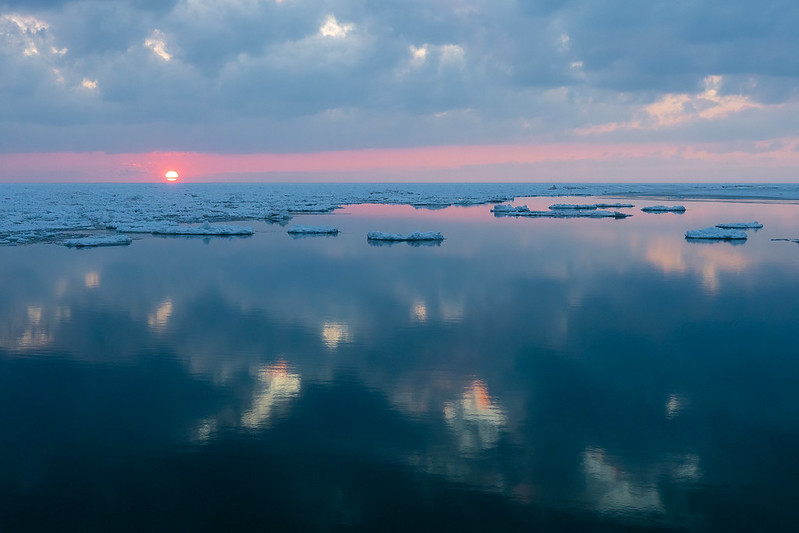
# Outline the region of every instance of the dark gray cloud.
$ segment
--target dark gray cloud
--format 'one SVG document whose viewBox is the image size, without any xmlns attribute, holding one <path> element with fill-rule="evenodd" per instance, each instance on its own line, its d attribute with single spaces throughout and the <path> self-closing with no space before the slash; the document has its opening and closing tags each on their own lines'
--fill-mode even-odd
<svg viewBox="0 0 799 533">
<path fill-rule="evenodd" d="M 575 129 L 621 138 L 668 139 L 678 135 L 686 139 L 711 140 L 746 134 L 742 116 L 753 124 L 748 135 L 753 139 L 798 133 L 784 117 L 796 109 L 799 68 L 799 3 L 781 0 L 759 5 L 742 0 L 676 1 L 585 0 L 521 2 L 510 0 L 398 0 L 339 2 L 331 0 L 135 0 L 77 1 L 13 0 L 0 3 L 0 126 L 1 150 L 152 150 L 293 151 L 432 144 L 523 142 L 572 138 Z M 688 119 L 663 114 L 669 94 L 681 97 Z M 708 76 L 720 76 L 712 94 L 705 93 Z"/>
</svg>

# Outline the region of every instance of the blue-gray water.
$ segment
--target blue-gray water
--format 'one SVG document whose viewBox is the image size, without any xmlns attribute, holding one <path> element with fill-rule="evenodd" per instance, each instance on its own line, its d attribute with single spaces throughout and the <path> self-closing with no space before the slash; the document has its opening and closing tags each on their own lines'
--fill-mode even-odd
<svg viewBox="0 0 799 533">
<path fill-rule="evenodd" d="M 799 204 L 688 202 L 685 215 L 640 213 L 638 207 L 662 202 L 635 200 L 635 216 L 625 220 L 494 219 L 486 205 L 433 211 L 400 206 L 353 206 L 331 215 L 298 217 L 291 223 L 336 225 L 341 231 L 337 237 L 291 238 L 284 227 L 256 222 L 252 238 L 141 238 L 129 247 L 79 250 L 44 244 L 0 249 L 0 531 L 360 530 L 431 531 L 791 531 L 796 527 L 799 471 L 799 366 L 795 327 L 799 321 L 799 245 L 771 238 L 799 238 Z M 754 219 L 766 225 L 742 245 L 685 242 L 684 230 Z M 369 231 L 441 231 L 447 238 L 440 246 L 371 246 L 364 236 Z M 545 208 L 550 199 L 530 199 L 530 208 Z"/>
</svg>

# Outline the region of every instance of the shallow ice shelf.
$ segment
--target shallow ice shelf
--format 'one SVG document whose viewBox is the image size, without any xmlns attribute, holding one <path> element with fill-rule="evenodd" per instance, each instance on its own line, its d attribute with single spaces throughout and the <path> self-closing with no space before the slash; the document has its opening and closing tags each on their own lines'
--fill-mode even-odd
<svg viewBox="0 0 799 533">
<path fill-rule="evenodd" d="M 288 234 L 301 235 L 313 235 L 317 234 L 322 235 L 330 235 L 337 234 L 339 230 L 336 227 L 328 226 L 294 225 L 288 229 Z"/>
<path fill-rule="evenodd" d="M 709 227 L 696 230 L 690 230 L 685 233 L 685 238 L 690 239 L 719 240 L 746 240 L 747 236 L 744 231 L 733 229 L 725 229 L 717 227 Z"/>
<path fill-rule="evenodd" d="M 253 235 L 253 231 L 251 227 L 245 226 L 219 225 L 212 225 L 206 220 L 201 226 L 164 226 L 153 230 L 152 234 L 171 235 L 191 235 L 214 236 Z"/>
<path fill-rule="evenodd" d="M 370 232 L 366 235 L 368 240 L 385 241 L 392 241 L 396 242 L 403 241 L 407 241 L 411 242 L 418 241 L 441 241 L 445 239 L 440 232 L 414 232 L 407 234 L 399 234 L 379 232 Z"/>
<path fill-rule="evenodd" d="M 641 211 L 650 213 L 654 213 L 675 212 L 681 213 L 685 212 L 686 208 L 681 205 L 669 206 L 659 205 L 654 206 L 650 206 L 641 208 Z"/>
<path fill-rule="evenodd" d="M 74 247 L 79 248 L 88 247 L 111 246 L 129 245 L 132 241 L 129 237 L 122 235 L 110 235 L 106 236 L 98 236 L 70 239 L 66 240 L 62 243 L 68 247 Z"/>
<path fill-rule="evenodd" d="M 763 228 L 763 224 L 758 223 L 756 220 L 752 222 L 730 223 L 724 223 L 715 225 L 717 228 L 728 229 L 758 229 Z"/>
<path fill-rule="evenodd" d="M 597 204 L 554 204 L 549 206 L 550 210 L 597 210 Z"/>
</svg>

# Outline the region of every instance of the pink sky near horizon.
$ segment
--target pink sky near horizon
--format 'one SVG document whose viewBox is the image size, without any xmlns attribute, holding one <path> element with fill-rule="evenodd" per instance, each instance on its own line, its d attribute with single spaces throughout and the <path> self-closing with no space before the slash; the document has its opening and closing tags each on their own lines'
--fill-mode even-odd
<svg viewBox="0 0 799 533">
<path fill-rule="evenodd" d="M 101 152 L 81 152 L 0 154 L 0 182 L 161 182 L 167 170 L 178 170 L 183 182 L 244 181 L 285 181 L 293 176 L 301 177 L 295 181 L 349 181 L 347 173 L 355 173 L 353 181 L 363 181 L 364 174 L 371 178 L 365 181 L 380 181 L 388 176 L 395 178 L 401 171 L 405 181 L 438 181 L 429 179 L 413 179 L 424 172 L 447 171 L 446 181 L 679 181 L 677 169 L 748 169 L 749 174 L 776 169 L 778 178 L 774 180 L 774 172 L 768 173 L 769 181 L 796 181 L 794 169 L 799 168 L 799 139 L 778 139 L 751 145 L 748 150 L 732 149 L 721 143 L 682 144 L 668 143 L 619 143 L 615 144 L 563 143 L 373 149 L 277 154 L 225 154 L 186 152 L 163 152 L 112 154 Z M 640 164 L 632 180 L 621 174 L 617 180 L 594 176 L 585 167 L 593 163 L 621 167 Z M 579 178 L 541 175 L 540 167 L 554 164 L 579 172 Z M 520 165 L 530 170 L 529 179 L 503 179 L 502 165 Z M 759 175 L 737 176 L 730 173 L 730 180 L 758 181 Z M 654 161 L 660 175 L 650 176 L 642 174 Z M 484 169 L 483 179 L 475 179 L 465 169 Z"/>
</svg>

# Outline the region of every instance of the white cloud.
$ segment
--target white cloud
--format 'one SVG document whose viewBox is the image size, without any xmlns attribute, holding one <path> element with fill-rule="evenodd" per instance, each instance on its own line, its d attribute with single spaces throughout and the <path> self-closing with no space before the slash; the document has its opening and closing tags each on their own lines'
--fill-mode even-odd
<svg viewBox="0 0 799 533">
<path fill-rule="evenodd" d="M 421 64 L 425 62 L 429 52 L 429 44 L 424 44 L 418 47 L 412 45 L 409 47 L 411 55 L 411 64 L 417 65 Z"/>
<path fill-rule="evenodd" d="M 719 75 L 709 75 L 702 80 L 703 90 L 697 93 L 668 93 L 656 101 L 637 110 L 638 117 L 633 120 L 607 123 L 575 129 L 577 135 L 589 135 L 602 134 L 620 130 L 642 129 L 649 130 L 663 129 L 701 120 L 717 120 L 748 109 L 765 109 L 765 105 L 754 101 L 746 95 L 720 95 L 719 92 L 723 83 L 723 77 Z"/>
<path fill-rule="evenodd" d="M 462 66 L 465 60 L 465 51 L 463 47 L 453 44 L 445 44 L 440 49 L 440 63 L 442 66 L 447 65 L 451 65 Z"/>
<path fill-rule="evenodd" d="M 319 34 L 324 37 L 339 38 L 344 38 L 355 28 L 354 24 L 350 23 L 340 24 L 337 20 L 334 15 L 328 15 L 323 24 L 319 29 Z"/>
<path fill-rule="evenodd" d="M 556 40 L 556 45 L 559 51 L 566 52 L 570 50 L 571 46 L 571 37 L 566 33 L 562 33 Z"/>
<path fill-rule="evenodd" d="M 164 33 L 157 29 L 155 29 L 149 38 L 144 41 L 144 46 L 152 50 L 153 53 L 165 61 L 169 62 L 172 58 L 172 56 L 166 49 L 165 37 Z"/>
<path fill-rule="evenodd" d="M 49 23 L 31 16 L 12 14 L 7 14 L 0 17 L 0 36 L 4 37 L 7 43 L 18 48 L 22 48 L 22 55 L 26 57 L 36 56 L 40 55 L 39 47 L 43 45 L 48 39 L 46 33 L 49 28 Z"/>
<path fill-rule="evenodd" d="M 97 89 L 98 85 L 98 84 L 97 80 L 91 80 L 88 78 L 83 78 L 81 85 L 84 88 L 92 91 Z"/>
<path fill-rule="evenodd" d="M 704 91 L 696 94 L 666 94 L 663 98 L 644 108 L 654 128 L 673 126 L 697 119 L 705 119 L 709 120 L 721 118 L 748 109 L 762 109 L 764 106 L 742 95 L 719 95 L 723 80 L 722 76 L 716 75 L 710 75 L 703 79 Z"/>
</svg>

